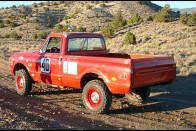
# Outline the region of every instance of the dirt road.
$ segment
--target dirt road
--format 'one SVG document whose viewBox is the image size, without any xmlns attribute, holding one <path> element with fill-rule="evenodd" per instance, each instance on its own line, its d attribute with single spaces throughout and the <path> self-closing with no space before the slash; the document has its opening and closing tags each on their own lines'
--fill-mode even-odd
<svg viewBox="0 0 196 131">
<path fill-rule="evenodd" d="M 93 115 L 87 112 L 82 103 L 81 94 L 82 90 L 75 90 L 68 88 L 63 89 L 55 87 L 48 87 L 44 85 L 35 84 L 31 94 L 27 96 L 20 96 L 14 91 L 15 86 L 14 77 L 9 74 L 8 67 L 8 61 L 6 60 L 0 59 L 0 109 L 0 129 L 45 129 L 69 129 L 86 130 L 94 129 L 104 130 L 102 129 L 111 130 L 117 130 L 126 129 L 130 130 L 134 129 L 141 130 L 155 129 L 162 130 L 160 129 L 191 130 L 196 130 L 196 76 L 178 76 L 175 82 L 169 85 L 162 85 L 154 87 L 151 87 L 151 94 L 149 100 L 145 103 L 141 104 L 133 103 L 128 103 L 125 98 L 114 98 L 110 110 L 107 114 L 99 115 Z"/>
</svg>

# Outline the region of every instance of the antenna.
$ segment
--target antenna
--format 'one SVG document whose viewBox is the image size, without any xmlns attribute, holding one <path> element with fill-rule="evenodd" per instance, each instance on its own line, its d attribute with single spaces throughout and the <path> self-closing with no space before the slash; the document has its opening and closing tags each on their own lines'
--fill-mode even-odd
<svg viewBox="0 0 196 131">
<path fill-rule="evenodd" d="M 27 23 L 27 27 L 26 31 L 27 30 L 26 36 L 26 40 L 27 42 L 28 34 L 28 21 Z"/>
<path fill-rule="evenodd" d="M 68 31 L 71 32 L 72 32 L 73 28 L 73 26 L 69 23 L 68 27 Z"/>
</svg>

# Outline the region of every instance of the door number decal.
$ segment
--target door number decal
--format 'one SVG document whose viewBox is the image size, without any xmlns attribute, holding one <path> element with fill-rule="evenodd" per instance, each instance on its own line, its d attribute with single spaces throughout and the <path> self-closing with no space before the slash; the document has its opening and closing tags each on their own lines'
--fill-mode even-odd
<svg viewBox="0 0 196 131">
<path fill-rule="evenodd" d="M 41 72 L 49 73 L 50 71 L 50 58 L 41 58 Z"/>
</svg>

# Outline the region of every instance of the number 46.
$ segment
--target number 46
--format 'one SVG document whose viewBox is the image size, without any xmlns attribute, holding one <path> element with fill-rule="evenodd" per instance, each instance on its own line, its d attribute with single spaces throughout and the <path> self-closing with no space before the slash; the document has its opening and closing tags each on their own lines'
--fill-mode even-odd
<svg viewBox="0 0 196 131">
<path fill-rule="evenodd" d="M 42 58 L 41 61 L 41 72 L 49 73 L 50 71 L 50 59 L 48 58 Z"/>
</svg>

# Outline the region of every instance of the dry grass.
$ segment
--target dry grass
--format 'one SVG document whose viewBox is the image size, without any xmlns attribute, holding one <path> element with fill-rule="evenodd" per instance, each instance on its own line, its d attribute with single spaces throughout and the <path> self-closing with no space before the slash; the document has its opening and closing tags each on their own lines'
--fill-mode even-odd
<svg viewBox="0 0 196 131">
<path fill-rule="evenodd" d="M 132 53 L 153 54 L 165 55 L 174 56 L 177 66 L 177 73 L 180 75 L 187 75 L 196 73 L 196 62 L 195 58 L 196 46 L 196 36 L 195 31 L 196 27 L 189 27 L 181 25 L 178 21 L 174 21 L 176 22 L 168 23 L 162 23 L 152 22 L 150 23 L 146 22 L 136 26 L 137 27 L 132 27 L 130 28 L 131 32 L 135 34 L 137 39 L 137 41 L 141 39 L 143 40 L 142 41 L 136 45 L 122 46 L 121 42 L 122 44 L 124 34 L 129 30 L 127 29 L 121 30 L 116 34 L 118 34 L 115 38 L 111 39 L 107 39 L 108 48 L 109 48 L 111 52 Z M 147 37 L 150 40 L 146 40 Z"/>
</svg>

